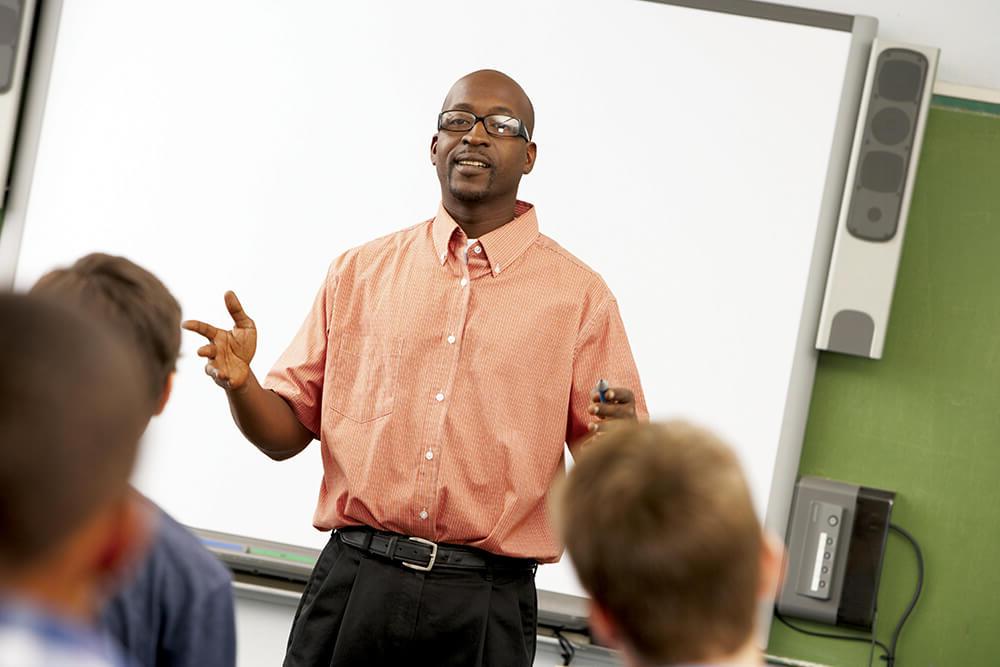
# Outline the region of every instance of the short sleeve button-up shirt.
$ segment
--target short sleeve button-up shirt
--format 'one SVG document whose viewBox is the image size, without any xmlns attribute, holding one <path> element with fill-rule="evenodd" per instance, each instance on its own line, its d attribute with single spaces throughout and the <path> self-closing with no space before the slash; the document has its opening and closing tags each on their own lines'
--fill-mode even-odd
<svg viewBox="0 0 1000 667">
<path fill-rule="evenodd" d="M 648 416 L 638 375 L 615 299 L 599 275 L 539 231 L 534 206 L 518 201 L 514 220 L 470 243 L 444 208 L 431 220 L 348 251 L 334 261 L 302 327 L 263 383 L 287 400 L 300 421 L 320 440 L 324 470 L 313 524 L 323 530 L 359 524 L 441 542 L 474 546 L 494 553 L 549 562 L 558 559 L 561 548 L 545 511 L 552 482 L 563 473 L 564 442 L 573 447 L 588 432 L 590 393 L 599 379 L 634 389 L 639 418 Z"/>
</svg>

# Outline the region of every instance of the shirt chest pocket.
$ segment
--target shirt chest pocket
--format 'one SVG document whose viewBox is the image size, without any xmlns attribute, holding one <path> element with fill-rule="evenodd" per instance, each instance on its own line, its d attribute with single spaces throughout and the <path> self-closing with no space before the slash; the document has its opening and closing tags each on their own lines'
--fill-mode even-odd
<svg viewBox="0 0 1000 667">
<path fill-rule="evenodd" d="M 344 333 L 340 338 L 337 356 L 332 377 L 327 379 L 331 389 L 328 397 L 330 408 L 356 422 L 367 422 L 390 415 L 393 409 L 402 353 L 403 339 L 398 337 L 387 338 L 371 335 L 361 335 L 354 333 Z"/>
</svg>

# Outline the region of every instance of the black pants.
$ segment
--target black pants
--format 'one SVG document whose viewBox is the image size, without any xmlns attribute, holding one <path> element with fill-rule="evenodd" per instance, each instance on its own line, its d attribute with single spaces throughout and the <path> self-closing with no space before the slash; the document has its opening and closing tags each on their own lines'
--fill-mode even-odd
<svg viewBox="0 0 1000 667">
<path fill-rule="evenodd" d="M 442 567 L 425 573 L 414 571 L 342 543 L 335 532 L 318 560 L 298 606 L 284 663 L 285 667 L 314 667 L 421 665 L 476 667 L 530 667 L 534 661 L 536 635 L 537 601 L 533 569 L 507 569 L 468 570 Z"/>
</svg>

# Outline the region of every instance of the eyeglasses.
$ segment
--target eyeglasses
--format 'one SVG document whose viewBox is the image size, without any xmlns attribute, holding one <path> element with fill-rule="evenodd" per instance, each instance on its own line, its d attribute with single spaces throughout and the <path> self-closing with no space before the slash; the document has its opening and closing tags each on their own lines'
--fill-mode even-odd
<svg viewBox="0 0 1000 667">
<path fill-rule="evenodd" d="M 448 110 L 440 113 L 438 119 L 438 130 L 465 133 L 471 131 L 477 122 L 482 121 L 487 134 L 498 137 L 522 137 L 530 143 L 530 136 L 524 124 L 520 119 L 501 114 L 493 114 L 482 117 L 468 111 L 454 110 Z"/>
</svg>

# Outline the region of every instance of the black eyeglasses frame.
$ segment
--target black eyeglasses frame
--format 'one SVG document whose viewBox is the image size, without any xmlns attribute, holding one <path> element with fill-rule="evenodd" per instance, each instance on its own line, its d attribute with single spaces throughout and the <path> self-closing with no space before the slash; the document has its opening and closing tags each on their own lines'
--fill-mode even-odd
<svg viewBox="0 0 1000 667">
<path fill-rule="evenodd" d="M 507 114 L 488 114 L 485 116 L 480 116 L 470 111 L 462 109 L 449 109 L 439 113 L 437 127 L 439 131 L 445 131 L 459 133 L 466 133 L 472 131 L 476 124 L 482 122 L 485 131 L 492 136 L 500 138 L 505 138 L 522 137 L 530 144 L 531 140 L 525 124 L 521 119 Z M 490 131 L 485 121 L 492 117 L 499 117 L 517 121 L 519 130 L 516 134 L 496 134 Z M 457 113 L 455 112 L 466 114 L 474 118 L 472 125 L 468 129 L 462 130 L 449 129 L 442 126 L 442 121 L 446 113 Z"/>
</svg>

